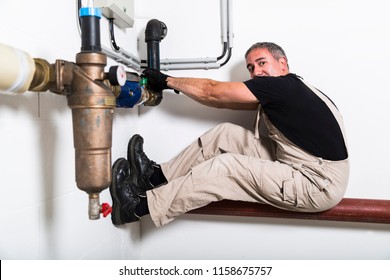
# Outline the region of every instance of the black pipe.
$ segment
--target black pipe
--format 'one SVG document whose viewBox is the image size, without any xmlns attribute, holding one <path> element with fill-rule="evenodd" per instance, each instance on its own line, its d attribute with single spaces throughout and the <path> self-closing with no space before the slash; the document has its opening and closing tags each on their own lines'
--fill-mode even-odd
<svg viewBox="0 0 390 280">
<path fill-rule="evenodd" d="M 156 19 L 152 19 L 147 23 L 145 31 L 145 41 L 147 44 L 147 62 L 148 68 L 154 69 L 160 71 L 160 43 L 162 39 L 166 36 L 167 32 L 167 26 L 162 22 Z M 152 105 L 154 106 L 159 105 L 163 97 L 161 90 L 160 92 L 156 92 L 157 98 L 156 102 Z"/>
<path fill-rule="evenodd" d="M 156 19 L 152 19 L 147 23 L 145 31 L 145 41 L 147 44 L 147 60 L 148 68 L 154 69 L 160 71 L 160 49 L 159 45 L 162 39 L 166 36 L 167 32 L 167 26 L 162 22 Z"/>
<path fill-rule="evenodd" d="M 96 10 L 88 9 L 83 9 L 83 7 L 80 11 L 81 39 L 81 51 L 101 52 L 102 50 L 100 41 L 100 14 Z"/>
<path fill-rule="evenodd" d="M 154 41 L 151 41 L 147 42 L 147 62 L 148 68 L 154 69 L 160 71 L 160 57 L 159 46 L 159 42 Z"/>
<path fill-rule="evenodd" d="M 109 28 L 111 43 L 112 46 L 115 51 L 119 51 L 120 49 L 120 48 L 116 43 L 114 32 L 114 20 L 115 19 L 111 18 L 109 20 Z"/>
</svg>

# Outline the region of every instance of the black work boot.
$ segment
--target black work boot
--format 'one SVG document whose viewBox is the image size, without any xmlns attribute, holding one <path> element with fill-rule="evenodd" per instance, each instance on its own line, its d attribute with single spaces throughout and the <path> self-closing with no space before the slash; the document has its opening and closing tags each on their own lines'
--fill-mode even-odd
<svg viewBox="0 0 390 280">
<path fill-rule="evenodd" d="M 140 199 L 134 192 L 132 184 L 130 178 L 130 170 L 128 161 L 124 158 L 119 158 L 114 162 L 112 169 L 112 182 L 109 189 L 112 199 L 112 212 L 111 217 L 113 225 L 119 225 L 137 221 L 141 218 L 135 214 L 135 208 L 140 204 Z"/>
<path fill-rule="evenodd" d="M 135 185 L 134 190 L 138 196 L 142 197 L 146 197 L 146 191 L 150 190 L 159 186 L 168 182 L 161 170 L 160 166 L 153 161 L 149 159 L 146 155 L 143 150 L 143 146 L 144 140 L 140 135 L 136 134 L 129 140 L 128 147 L 128 160 L 130 164 L 130 175 L 132 183 Z"/>
</svg>

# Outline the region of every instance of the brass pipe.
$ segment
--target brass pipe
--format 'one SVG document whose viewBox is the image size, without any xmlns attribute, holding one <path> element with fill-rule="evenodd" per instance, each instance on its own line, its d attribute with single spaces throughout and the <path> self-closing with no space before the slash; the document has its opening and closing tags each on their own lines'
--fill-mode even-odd
<svg viewBox="0 0 390 280">
<path fill-rule="evenodd" d="M 96 211 L 96 203 L 100 192 L 107 188 L 111 182 L 111 161 L 112 129 L 113 117 L 116 100 L 109 87 L 103 83 L 104 73 L 104 68 L 106 64 L 106 57 L 103 53 L 87 52 L 82 52 L 76 55 L 76 64 L 78 67 L 73 67 L 73 79 L 71 89 L 71 93 L 67 97 L 69 106 L 72 110 L 73 129 L 75 153 L 76 181 L 78 188 L 89 194 L 89 219 L 99 219 L 99 212 Z"/>
<path fill-rule="evenodd" d="M 93 220 L 100 218 L 99 193 L 109 187 L 112 179 L 111 170 L 112 127 L 114 110 L 116 103 L 116 98 L 113 94 L 110 86 L 104 83 L 105 74 L 104 69 L 107 63 L 106 55 L 99 52 L 81 52 L 76 55 L 76 63 L 58 60 L 53 65 L 42 59 L 35 59 L 36 69 L 29 91 L 49 91 L 67 96 L 68 104 L 72 111 L 73 135 L 75 154 L 75 176 L 77 187 L 89 194 L 89 218 Z"/>
<path fill-rule="evenodd" d="M 101 52 L 99 23 L 100 15 L 99 10 L 87 8 L 80 10 L 80 15 L 82 34 L 82 42 L 81 51 L 77 54 L 75 63 L 60 60 L 56 60 L 55 64 L 49 64 L 46 60 L 38 58 L 33 59 L 28 55 L 22 52 L 15 51 L 11 48 L 0 45 L 0 51 L 10 57 L 10 61 L 14 62 L 15 70 L 9 78 L 0 80 L 0 90 L 7 90 L 18 93 L 28 90 L 36 92 L 49 91 L 67 96 L 68 106 L 72 109 L 73 136 L 75 152 L 75 176 L 77 187 L 88 194 L 89 198 L 88 214 L 90 219 L 99 219 L 104 205 L 100 205 L 99 198 L 100 192 L 108 188 L 112 180 L 111 165 L 112 130 L 114 109 L 117 105 L 116 99 L 121 93 L 121 87 L 106 81 L 109 75 L 103 71 L 108 61 L 106 55 Z M 132 106 L 139 105 L 156 106 L 161 102 L 162 92 L 158 93 L 151 91 L 146 87 L 142 86 L 137 100 L 132 100 Z M 27 61 L 29 67 L 21 72 L 21 67 L 18 63 L 20 57 Z M 140 77 L 136 74 L 129 74 L 130 78 L 140 81 Z M 0 67 L 0 73 L 6 73 L 8 69 Z M 22 83 L 16 83 L 22 78 Z M 106 209 L 103 214 L 108 214 Z"/>
<path fill-rule="evenodd" d="M 33 79 L 29 87 L 30 92 L 31 91 L 38 92 L 43 92 L 49 90 L 53 85 L 56 81 L 54 65 L 50 64 L 45 60 L 40 58 L 34 58 L 35 66 L 35 70 L 34 74 Z"/>
<path fill-rule="evenodd" d="M 112 181 L 111 164 L 112 130 L 114 109 L 117 105 L 116 99 L 121 93 L 121 87 L 112 85 L 107 79 L 109 75 L 103 71 L 107 63 L 106 55 L 98 51 L 88 51 L 82 50 L 76 57 L 75 63 L 57 59 L 53 65 L 41 58 L 28 58 L 31 63 L 31 69 L 25 70 L 31 77 L 25 90 L 36 92 L 49 91 L 67 96 L 68 106 L 72 109 L 73 136 L 75 152 L 75 179 L 78 188 L 88 194 L 89 198 L 88 214 L 90 219 L 94 220 L 99 219 L 104 205 L 100 205 L 99 198 L 100 192 L 108 188 Z M 156 106 L 161 100 L 160 95 L 150 90 L 145 86 L 141 86 L 138 100 L 132 100 L 133 105 L 139 105 Z M 129 73 L 127 78 L 140 84 L 140 77 L 134 73 Z M 11 87 L 7 82 L 2 80 L 1 89 L 7 89 Z M 103 214 L 107 214 L 107 210 L 105 210 Z M 7 51 L 10 49 L 4 47 Z"/>
<path fill-rule="evenodd" d="M 4 79 L 0 79 L 0 90 L 7 90 L 13 93 L 21 93 L 28 89 L 35 92 L 48 91 L 67 96 L 68 104 L 72 111 L 73 134 L 75 153 L 75 176 L 77 187 L 89 194 L 89 206 L 88 211 L 90 219 L 99 219 L 102 207 L 99 203 L 99 193 L 108 188 L 112 180 L 111 169 L 112 128 L 114 109 L 116 105 L 116 98 L 111 90 L 111 86 L 104 83 L 106 75 L 104 71 L 107 61 L 106 55 L 101 52 L 100 41 L 100 31 L 99 22 L 101 14 L 99 9 L 93 9 L 87 7 L 80 9 L 80 17 L 82 33 L 82 43 L 81 52 L 77 54 L 75 63 L 59 60 L 54 64 L 50 64 L 45 60 L 38 58 L 33 59 L 27 54 L 6 46 L 0 45 L 0 53 L 5 55 L 14 66 L 14 71 Z M 0 73 L 6 73 L 7 69 L 0 67 Z M 27 69 L 21 69 L 27 64 Z"/>
<path fill-rule="evenodd" d="M 76 55 L 76 63 L 69 62 L 62 60 L 57 60 L 55 64 L 50 64 L 42 59 L 35 59 L 36 70 L 29 91 L 44 91 L 49 90 L 54 93 L 67 95 L 68 105 L 72 109 L 73 136 L 75 152 L 75 176 L 77 187 L 89 195 L 88 215 L 90 219 L 95 220 L 100 218 L 101 208 L 99 201 L 99 193 L 109 187 L 112 179 L 111 170 L 112 127 L 114 110 L 116 103 L 116 99 L 109 85 L 104 83 L 105 74 L 104 69 L 107 63 L 106 55 L 99 52 L 81 52 Z"/>
</svg>

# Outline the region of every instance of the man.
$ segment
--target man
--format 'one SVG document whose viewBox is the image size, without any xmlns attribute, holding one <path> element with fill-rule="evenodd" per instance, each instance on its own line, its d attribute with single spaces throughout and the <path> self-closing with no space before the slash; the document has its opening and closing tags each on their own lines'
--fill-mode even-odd
<svg viewBox="0 0 390 280">
<path fill-rule="evenodd" d="M 339 203 L 346 190 L 349 174 L 348 152 L 346 146 L 342 118 L 336 107 L 328 97 L 296 75 L 289 72 L 288 60 L 282 48 L 273 43 L 255 43 L 245 54 L 246 64 L 252 79 L 245 82 L 221 82 L 209 79 L 171 77 L 150 69 L 144 70 L 144 76 L 148 78 L 150 87 L 155 90 L 174 89 L 205 105 L 222 108 L 254 110 L 259 107 L 256 124 L 254 132 L 233 124 L 225 123 L 217 126 L 200 137 L 178 155 L 168 162 L 159 165 L 148 159 L 143 150 L 143 138 L 139 135 L 134 135 L 129 142 L 127 160 L 123 158 L 117 160 L 113 166 L 113 181 L 110 190 L 113 200 L 112 222 L 116 225 L 136 221 L 144 215 L 149 214 L 157 227 L 165 225 L 181 214 L 206 205 L 211 202 L 226 199 L 270 204 L 281 209 L 305 212 L 317 212 L 329 209 Z"/>
</svg>

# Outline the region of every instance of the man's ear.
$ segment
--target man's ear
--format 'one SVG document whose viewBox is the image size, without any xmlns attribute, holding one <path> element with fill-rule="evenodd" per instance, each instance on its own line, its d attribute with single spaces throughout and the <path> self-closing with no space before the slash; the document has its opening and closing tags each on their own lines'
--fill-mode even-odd
<svg viewBox="0 0 390 280">
<path fill-rule="evenodd" d="M 287 72 L 289 71 L 288 66 L 288 62 L 286 57 L 281 57 L 280 59 L 279 57 L 279 62 L 281 66 L 281 68 L 283 72 Z"/>
</svg>

